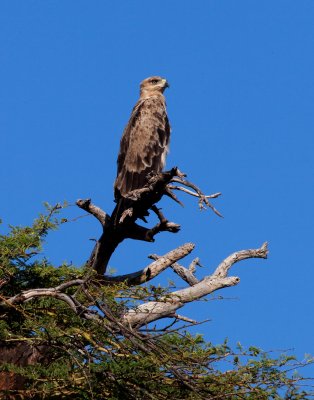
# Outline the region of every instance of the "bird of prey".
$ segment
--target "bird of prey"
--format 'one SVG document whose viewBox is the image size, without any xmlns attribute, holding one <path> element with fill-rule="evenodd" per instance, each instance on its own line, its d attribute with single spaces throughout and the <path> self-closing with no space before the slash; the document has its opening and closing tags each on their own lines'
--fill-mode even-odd
<svg viewBox="0 0 314 400">
<path fill-rule="evenodd" d="M 120 149 L 117 162 L 117 175 L 114 186 L 115 196 L 115 201 L 118 202 L 133 190 L 141 188 L 147 183 L 150 173 L 157 173 L 161 172 L 165 164 L 165 160 L 168 150 L 170 135 L 170 126 L 167 114 L 165 98 L 163 94 L 164 90 L 169 86 L 167 80 L 158 76 L 153 76 L 142 81 L 140 87 L 140 98 L 133 109 L 128 123 L 124 130 L 120 145 Z"/>
</svg>

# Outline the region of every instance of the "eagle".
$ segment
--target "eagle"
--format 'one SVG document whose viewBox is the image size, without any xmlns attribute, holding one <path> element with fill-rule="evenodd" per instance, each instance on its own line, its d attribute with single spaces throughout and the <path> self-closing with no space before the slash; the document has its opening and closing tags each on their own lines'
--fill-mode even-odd
<svg viewBox="0 0 314 400">
<path fill-rule="evenodd" d="M 165 90 L 169 85 L 166 79 L 158 76 L 152 76 L 142 81 L 140 85 L 140 97 L 133 109 L 129 120 L 124 130 L 120 143 L 120 149 L 117 161 L 117 175 L 114 186 L 115 201 L 118 203 L 126 197 L 131 191 L 144 187 L 148 180 L 151 173 L 160 173 L 164 167 L 166 156 L 168 152 L 170 136 L 170 126 L 167 114 L 165 98 L 163 94 Z"/>
</svg>

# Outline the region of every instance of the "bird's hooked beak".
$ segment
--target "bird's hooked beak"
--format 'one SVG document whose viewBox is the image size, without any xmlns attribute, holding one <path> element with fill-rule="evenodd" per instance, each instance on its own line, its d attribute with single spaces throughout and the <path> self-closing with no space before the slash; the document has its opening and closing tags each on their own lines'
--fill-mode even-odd
<svg viewBox="0 0 314 400">
<path fill-rule="evenodd" d="M 169 88 L 170 86 L 167 80 L 165 79 L 163 79 L 164 87 L 165 88 Z"/>
</svg>

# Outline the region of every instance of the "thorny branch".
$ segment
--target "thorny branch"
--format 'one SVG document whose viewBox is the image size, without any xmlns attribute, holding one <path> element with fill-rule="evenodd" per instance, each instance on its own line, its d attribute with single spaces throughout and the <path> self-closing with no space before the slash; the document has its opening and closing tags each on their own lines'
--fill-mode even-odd
<svg viewBox="0 0 314 400">
<path fill-rule="evenodd" d="M 88 262 L 91 272 L 96 270 L 96 276 L 90 272 L 85 279 L 75 279 L 61 284 L 53 288 L 43 288 L 26 290 L 10 298 L 0 297 L 0 307 L 15 307 L 39 297 L 52 297 L 65 303 L 76 314 L 85 319 L 102 320 L 107 320 L 107 328 L 124 335 L 131 340 L 135 340 L 134 331 L 148 324 L 166 317 L 191 323 L 197 322 L 176 312 L 186 304 L 192 302 L 225 287 L 237 285 L 241 279 L 234 276 L 228 276 L 229 270 L 236 262 L 251 258 L 267 258 L 267 242 L 259 248 L 239 251 L 232 254 L 222 261 L 212 274 L 200 279 L 195 276 L 196 266 L 200 265 L 198 258 L 194 259 L 187 268 L 177 262 L 192 252 L 195 244 L 187 243 L 161 256 L 153 255 L 149 257 L 155 260 L 144 268 L 132 273 L 113 277 L 104 275 L 108 263 L 112 254 L 120 242 L 128 238 L 151 242 L 158 233 L 164 231 L 175 233 L 180 229 L 179 225 L 169 221 L 156 205 L 163 195 L 170 196 L 173 200 L 180 202 L 172 191 L 177 190 L 198 198 L 200 208 L 210 207 L 217 215 L 221 215 L 208 200 L 216 198 L 221 194 L 205 195 L 196 185 L 186 180 L 184 175 L 177 167 L 168 171 L 152 176 L 145 187 L 134 191 L 129 194 L 123 210 L 118 204 L 111 216 L 92 203 L 90 199 L 76 201 L 78 206 L 94 216 L 101 224 L 103 231 L 95 246 Z M 169 267 L 189 285 L 183 289 L 176 290 L 160 297 L 156 300 L 143 303 L 121 311 L 119 317 L 114 317 L 108 305 L 91 295 L 96 285 L 111 285 L 121 281 L 128 286 L 139 285 L 149 281 L 168 268 Z M 139 225 L 136 220 L 143 219 L 152 211 L 158 216 L 158 223 L 150 228 Z M 71 287 L 79 287 L 89 300 L 88 307 L 78 301 L 78 297 L 72 294 Z"/>
<path fill-rule="evenodd" d="M 89 297 L 89 287 L 93 287 L 95 280 L 101 285 L 111 285 L 121 281 L 128 286 L 139 285 L 149 281 L 169 267 L 190 286 L 167 294 L 154 301 L 149 301 L 132 308 L 124 310 L 119 319 L 121 326 L 137 328 L 165 317 L 185 320 L 192 322 L 189 318 L 178 315 L 176 311 L 188 303 L 194 301 L 225 287 L 237 285 L 241 279 L 237 277 L 228 277 L 228 272 L 232 265 L 239 261 L 250 258 L 267 258 L 267 242 L 258 249 L 244 250 L 233 253 L 220 263 L 212 274 L 199 279 L 195 276 L 196 266 L 200 264 L 196 257 L 187 268 L 177 262 L 193 251 L 194 245 L 189 242 L 161 256 L 154 255 L 150 256 L 154 261 L 144 268 L 132 273 L 113 277 L 104 275 L 108 263 L 112 254 L 116 248 L 124 239 L 129 238 L 146 241 L 154 241 L 154 236 L 160 232 L 166 231 L 175 233 L 180 229 L 179 225 L 169 221 L 156 205 L 163 195 L 167 195 L 179 202 L 172 191 L 177 190 L 198 198 L 200 208 L 210 207 L 217 215 L 221 215 L 208 200 L 219 197 L 220 193 L 206 195 L 194 184 L 186 180 L 184 175 L 177 167 L 170 170 L 150 177 L 148 184 L 141 189 L 132 191 L 128 196 L 123 210 L 119 204 L 110 216 L 100 208 L 93 204 L 90 199 L 76 201 L 78 206 L 94 216 L 101 224 L 103 231 L 95 246 L 88 262 L 91 272 L 96 270 L 96 276 L 90 272 L 85 279 L 75 279 L 53 288 L 43 288 L 24 291 L 10 298 L 1 298 L 0 306 L 8 307 L 24 303 L 39 297 L 52 297 L 67 304 L 73 312 L 85 319 L 108 319 L 110 311 L 106 310 L 95 301 L 91 307 L 86 307 L 77 300 L 77 296 L 70 293 L 68 289 L 75 286 L 81 289 Z M 157 215 L 159 222 L 154 226 L 150 228 L 139 225 L 136 220 L 143 219 L 152 211 Z"/>
<path fill-rule="evenodd" d="M 178 319 L 191 322 L 192 320 L 177 314 L 177 310 L 182 307 L 187 303 L 192 302 L 225 287 L 237 285 L 240 280 L 238 277 L 228 277 L 227 275 L 230 268 L 239 261 L 252 258 L 267 258 L 268 250 L 266 242 L 259 248 L 239 251 L 232 254 L 221 262 L 212 275 L 205 276 L 203 279 L 199 280 L 194 276 L 197 259 L 193 260 L 188 269 L 181 266 L 185 273 L 189 272 L 187 280 L 186 275 L 182 275 L 183 279 L 188 282 L 190 286 L 186 288 L 172 292 L 162 297 L 157 301 L 150 301 L 133 308 L 128 309 L 119 319 L 119 326 L 137 328 L 141 327 L 149 323 L 166 317 Z M 75 313 L 83 318 L 90 319 L 108 319 L 109 310 L 105 307 L 95 300 L 91 307 L 86 307 L 77 301 L 75 297 L 66 292 L 68 288 L 76 286 L 82 287 L 85 294 L 89 296 L 89 281 L 82 279 L 76 279 L 52 288 L 44 288 L 28 290 L 5 300 L 2 296 L 1 306 L 8 307 L 27 302 L 38 297 L 53 297 L 66 303 Z M 114 282 L 126 282 L 129 286 L 141 284 L 148 281 L 163 271 L 168 267 L 176 265 L 178 260 L 188 255 L 194 248 L 194 244 L 188 243 L 171 251 L 165 255 L 160 257 L 156 256 L 150 256 L 156 260 L 143 269 L 135 273 L 111 278 L 104 277 L 102 283 L 105 284 L 110 284 Z M 98 307 L 100 311 L 98 314 L 97 309 Z"/>
<path fill-rule="evenodd" d="M 0 306 L 11 307 L 28 302 L 38 297 L 53 297 L 67 304 L 71 310 L 82 318 L 92 320 L 114 336 L 121 335 L 130 341 L 134 348 L 148 354 L 152 353 L 162 361 L 165 356 L 162 346 L 156 345 L 155 337 L 151 335 L 149 323 L 166 317 L 172 319 L 175 324 L 178 320 L 197 325 L 197 321 L 177 313 L 177 310 L 187 303 L 192 302 L 224 287 L 236 285 L 239 281 L 239 277 L 228 277 L 227 275 L 232 265 L 241 260 L 252 258 L 267 258 L 267 246 L 265 242 L 260 248 L 238 251 L 225 258 L 218 266 L 212 275 L 206 276 L 199 281 L 195 276 L 195 268 L 199 263 L 199 259 L 194 259 L 187 268 L 180 266 L 189 277 L 189 287 L 173 292 L 161 297 L 158 301 L 151 301 L 126 310 L 121 314 L 112 311 L 106 300 L 100 298 L 99 293 L 95 292 L 95 285 L 92 280 L 76 279 L 61 284 L 53 288 L 44 288 L 28 290 L 10 298 L 2 299 Z M 188 243 L 169 252 L 163 256 L 150 256 L 155 260 L 145 268 L 136 273 L 113 278 L 117 281 L 126 281 L 129 285 L 143 283 L 162 272 L 168 267 L 172 267 L 181 259 L 191 253 L 194 248 L 194 244 Z M 166 366 L 171 373 L 185 386 L 193 391 L 197 391 L 192 379 L 171 362 L 167 361 Z M 67 291 L 76 286 L 81 287 L 90 306 L 86 307 Z M 106 276 L 102 283 L 106 284 Z M 166 327 L 169 331 L 169 323 Z M 190 280 L 193 276 L 195 281 Z M 102 351 L 107 351 L 105 347 Z"/>
</svg>

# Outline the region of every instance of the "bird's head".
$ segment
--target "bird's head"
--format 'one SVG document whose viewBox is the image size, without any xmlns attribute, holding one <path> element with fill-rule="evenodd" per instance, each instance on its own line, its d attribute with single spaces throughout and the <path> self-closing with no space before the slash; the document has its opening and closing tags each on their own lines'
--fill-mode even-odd
<svg viewBox="0 0 314 400">
<path fill-rule="evenodd" d="M 140 87 L 140 88 L 141 97 L 148 97 L 157 94 L 162 94 L 167 87 L 169 87 L 167 80 L 161 77 L 157 76 L 154 76 L 147 78 L 141 82 Z"/>
</svg>

